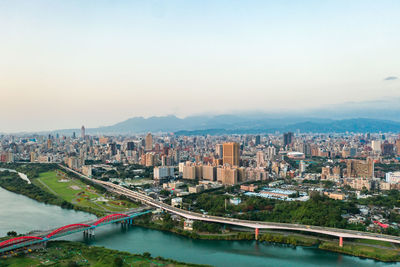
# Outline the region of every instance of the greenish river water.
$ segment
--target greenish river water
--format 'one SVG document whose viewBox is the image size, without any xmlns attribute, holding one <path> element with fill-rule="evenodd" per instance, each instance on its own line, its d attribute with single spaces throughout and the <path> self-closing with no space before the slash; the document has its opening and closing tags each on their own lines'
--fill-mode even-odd
<svg viewBox="0 0 400 267">
<path fill-rule="evenodd" d="M 341 266 L 345 267 L 368 266 L 400 266 L 394 263 L 389 264 L 372 260 L 359 258 L 321 250 L 316 248 L 300 247 L 294 248 L 283 245 L 264 244 L 253 241 L 220 241 L 194 240 L 165 232 L 138 227 L 122 228 L 119 224 L 105 226 L 97 229 L 95 238 L 89 241 L 85 241 L 81 233 L 70 235 L 67 239 L 134 253 L 150 252 L 154 256 L 160 256 L 174 259 L 179 261 L 218 266 L 272 266 L 276 267 L 291 266 L 301 267 L 316 266 Z M 84 221 L 94 218 L 94 216 L 83 212 L 78 212 L 71 210 L 65 210 L 55 206 L 43 204 L 25 197 L 0 188 L 0 235 L 4 236 L 7 231 L 14 230 L 19 233 L 23 233 L 38 229 L 48 229 L 76 222 Z"/>
</svg>

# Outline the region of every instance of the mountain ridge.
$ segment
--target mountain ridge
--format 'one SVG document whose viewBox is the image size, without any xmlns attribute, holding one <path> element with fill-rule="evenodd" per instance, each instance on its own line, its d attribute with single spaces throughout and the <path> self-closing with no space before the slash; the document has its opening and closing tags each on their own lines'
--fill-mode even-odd
<svg viewBox="0 0 400 267">
<path fill-rule="evenodd" d="M 178 135 L 187 134 L 187 135 L 200 134 L 239 134 L 268 133 L 290 131 L 299 131 L 305 133 L 309 132 L 320 133 L 340 133 L 351 132 L 364 133 L 369 132 L 373 133 L 382 132 L 400 132 L 400 122 L 389 120 L 384 120 L 365 118 L 356 118 L 335 120 L 327 118 L 294 117 L 276 118 L 271 118 L 267 117 L 254 119 L 250 116 L 225 115 L 213 116 L 202 116 L 179 118 L 173 115 L 166 116 L 155 116 L 147 118 L 141 117 L 134 117 L 110 126 L 106 126 L 86 129 L 86 134 L 102 135 L 107 134 L 111 135 L 122 134 L 143 134 L 148 132 L 157 133 L 174 133 Z M 71 134 L 74 132 L 79 133 L 80 129 L 66 129 L 54 131 L 50 133 Z"/>
</svg>

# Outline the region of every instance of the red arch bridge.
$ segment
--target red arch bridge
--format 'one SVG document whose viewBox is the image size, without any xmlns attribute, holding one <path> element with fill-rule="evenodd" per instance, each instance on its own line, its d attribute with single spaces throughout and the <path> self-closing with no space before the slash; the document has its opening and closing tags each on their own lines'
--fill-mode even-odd
<svg viewBox="0 0 400 267">
<path fill-rule="evenodd" d="M 133 219 L 134 218 L 151 212 L 151 210 L 142 211 L 124 214 L 111 214 L 101 218 L 95 221 L 84 223 L 79 223 L 66 225 L 61 227 L 47 232 L 43 232 L 39 234 L 31 236 L 21 236 L 13 238 L 0 242 L 0 254 L 17 249 L 41 244 L 53 239 L 79 232 L 83 232 L 85 236 L 86 235 L 93 235 L 96 228 L 101 226 L 108 225 L 108 224 L 121 222 L 122 223 L 131 224 Z"/>
</svg>

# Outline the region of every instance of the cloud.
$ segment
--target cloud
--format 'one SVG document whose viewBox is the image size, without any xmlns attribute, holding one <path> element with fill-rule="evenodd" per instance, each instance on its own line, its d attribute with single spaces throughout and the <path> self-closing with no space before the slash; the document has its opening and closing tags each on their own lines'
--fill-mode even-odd
<svg viewBox="0 0 400 267">
<path fill-rule="evenodd" d="M 399 78 L 395 76 L 389 76 L 385 78 L 384 81 L 395 80 L 396 80 Z"/>
</svg>

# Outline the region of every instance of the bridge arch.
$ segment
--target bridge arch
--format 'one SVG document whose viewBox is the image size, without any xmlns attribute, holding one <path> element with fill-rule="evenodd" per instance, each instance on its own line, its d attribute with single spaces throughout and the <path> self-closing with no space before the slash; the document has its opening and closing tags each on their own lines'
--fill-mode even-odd
<svg viewBox="0 0 400 267">
<path fill-rule="evenodd" d="M 104 217 L 103 217 L 97 221 L 92 225 L 96 226 L 100 225 L 99 224 L 111 222 L 115 220 L 117 220 L 123 218 L 128 218 L 129 216 L 125 214 L 110 214 L 112 215 L 108 215 Z"/>
<path fill-rule="evenodd" d="M 86 228 L 91 227 L 90 225 L 86 224 L 71 224 L 59 228 L 53 231 L 45 237 L 48 238 L 50 238 L 56 236 L 56 235 L 71 231 Z"/>
<path fill-rule="evenodd" d="M 44 238 L 33 236 L 20 236 L 22 237 L 11 238 L 13 239 L 6 240 L 0 243 L 0 249 L 15 245 L 23 245 L 24 243 L 28 243 L 32 241 L 44 240 L 42 239 Z"/>
</svg>

